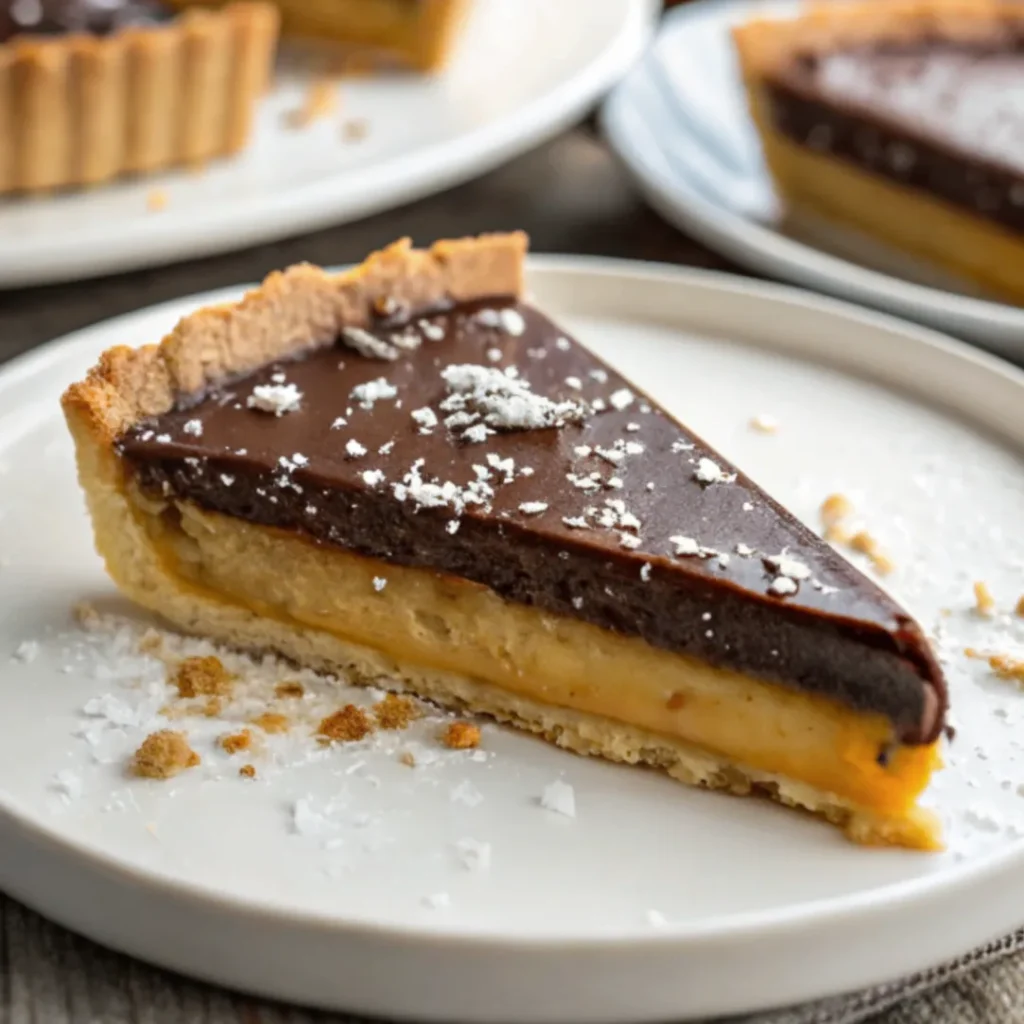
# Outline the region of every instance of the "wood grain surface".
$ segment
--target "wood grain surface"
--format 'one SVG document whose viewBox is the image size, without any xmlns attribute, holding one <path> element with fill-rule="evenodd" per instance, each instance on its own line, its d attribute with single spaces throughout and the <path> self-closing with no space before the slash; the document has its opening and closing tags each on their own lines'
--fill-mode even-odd
<svg viewBox="0 0 1024 1024">
<path fill-rule="evenodd" d="M 589 127 L 581 127 L 473 182 L 406 207 L 355 223 L 223 256 L 92 281 L 0 293 L 0 362 L 75 329 L 145 306 L 215 288 L 257 280 L 271 270 L 302 259 L 327 265 L 356 261 L 369 251 L 406 234 L 421 244 L 440 237 L 522 227 L 532 235 L 534 251 L 607 255 L 731 270 L 730 264 L 670 227 L 647 208 Z M 227 993 L 168 974 L 103 949 L 43 920 L 31 911 L 0 895 L 0 1024 L 309 1024 L 352 1019 L 285 1008 Z M 1020 957 L 1007 959 L 870 1019 L 873 1024 L 1007 1024 L 1024 1020 L 1024 971 Z"/>
</svg>

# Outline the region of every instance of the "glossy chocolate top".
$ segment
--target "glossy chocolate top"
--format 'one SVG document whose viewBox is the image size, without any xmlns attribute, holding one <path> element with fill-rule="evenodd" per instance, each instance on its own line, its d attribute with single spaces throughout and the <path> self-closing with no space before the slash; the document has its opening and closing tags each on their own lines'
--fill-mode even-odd
<svg viewBox="0 0 1024 1024">
<path fill-rule="evenodd" d="M 0 0 L 0 43 L 19 35 L 60 35 L 75 32 L 105 35 L 125 27 L 158 23 L 169 19 L 174 14 L 158 0 Z"/>
<path fill-rule="evenodd" d="M 533 308 L 497 299 L 405 321 L 382 319 L 372 332 L 350 331 L 335 347 L 272 366 L 129 432 L 121 444 L 143 487 L 181 496 L 246 519 L 302 531 L 320 542 L 340 544 L 389 561 L 437 569 L 483 583 L 508 598 L 646 638 L 647 642 L 888 714 L 908 742 L 935 738 L 945 702 L 941 676 L 916 625 L 898 605 L 704 443 Z"/>
<path fill-rule="evenodd" d="M 985 40 L 967 44 L 924 39 L 915 44 L 864 47 L 795 57 L 770 83 L 777 129 L 816 150 L 837 155 L 906 185 L 921 187 L 990 219 L 1024 231 L 1024 38 L 1008 27 Z"/>
</svg>

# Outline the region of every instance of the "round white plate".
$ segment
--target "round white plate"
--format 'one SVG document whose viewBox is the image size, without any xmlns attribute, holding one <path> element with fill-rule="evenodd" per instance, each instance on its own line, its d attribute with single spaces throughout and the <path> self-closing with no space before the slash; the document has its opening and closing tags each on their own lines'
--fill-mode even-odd
<svg viewBox="0 0 1024 1024">
<path fill-rule="evenodd" d="M 654 15 L 654 0 L 476 0 L 451 65 L 438 77 L 395 74 L 344 81 L 339 88 L 340 111 L 300 130 L 288 126 L 288 115 L 300 109 L 313 72 L 281 67 L 274 92 L 263 104 L 251 147 L 236 160 L 213 164 L 201 174 L 183 172 L 55 197 L 0 201 L 0 288 L 84 278 L 228 251 L 354 219 L 445 189 L 506 161 L 574 122 L 635 60 L 647 40 Z M 345 141 L 343 123 L 364 120 L 369 132 L 360 142 Z M 166 194 L 166 207 L 155 213 L 147 207 L 154 189 Z"/>
<path fill-rule="evenodd" d="M 141 626 L 86 633 L 73 623 L 69 609 L 84 598 L 131 621 L 95 556 L 56 399 L 107 346 L 155 340 L 191 307 L 226 295 L 196 297 L 103 324 L 10 364 L 0 377 L 0 886 L 43 913 L 110 946 L 185 973 L 282 999 L 373 1014 L 438 1020 L 583 1022 L 676 1020 L 785 1004 L 882 982 L 964 952 L 1024 921 L 1024 799 L 1018 793 L 1024 693 L 961 654 L 966 645 L 1012 653 L 1024 646 L 1024 620 L 1011 612 L 1023 589 L 1024 373 L 919 328 L 777 287 L 667 268 L 574 259 L 537 259 L 530 273 L 535 300 L 744 467 L 811 524 L 825 495 L 842 491 L 898 567 L 887 582 L 935 633 L 948 667 L 959 734 L 929 798 L 945 819 L 951 849 L 941 856 L 857 848 L 825 824 L 766 803 L 692 791 L 657 774 L 579 758 L 520 734 L 485 724 L 481 754 L 440 752 L 433 721 L 364 745 L 322 750 L 301 734 L 276 740 L 256 759 L 259 781 L 246 783 L 213 741 L 228 727 L 210 718 L 185 722 L 204 764 L 167 784 L 130 779 L 124 764 L 166 700 L 161 667 L 136 651 Z M 347 700 L 370 699 L 308 680 L 311 719 Z M 541 808 L 539 796 L 557 779 L 575 790 L 575 818 Z M 249 712 L 263 709 L 273 670 L 248 669 Z M 987 620 L 971 611 L 976 578 L 990 585 L 1001 611 Z M 747 424 L 758 413 L 778 417 L 777 434 L 759 434 Z M 397 759 L 409 748 L 421 764 L 412 770 Z"/>
<path fill-rule="evenodd" d="M 802 5 L 791 0 L 703 0 L 681 8 L 666 19 L 654 44 L 617 87 L 601 111 L 606 136 L 650 202 L 668 220 L 740 264 L 756 271 L 919 321 L 977 342 L 1018 360 L 1024 359 L 1024 310 L 971 294 L 971 286 L 859 235 L 824 222 L 801 225 L 797 234 L 784 234 L 777 201 L 752 124 L 729 32 L 732 25 L 756 14 L 792 14 Z"/>
</svg>

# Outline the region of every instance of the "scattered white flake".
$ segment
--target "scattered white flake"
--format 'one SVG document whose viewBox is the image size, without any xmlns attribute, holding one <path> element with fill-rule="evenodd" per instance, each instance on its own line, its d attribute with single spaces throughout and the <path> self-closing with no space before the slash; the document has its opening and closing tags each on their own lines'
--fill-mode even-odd
<svg viewBox="0 0 1024 1024">
<path fill-rule="evenodd" d="M 597 383 L 606 383 L 608 379 L 608 375 L 605 370 L 598 368 L 589 371 L 588 376 Z"/>
<path fill-rule="evenodd" d="M 278 417 L 296 411 L 300 406 L 304 394 L 293 384 L 283 384 L 255 385 L 252 393 L 247 399 L 247 406 L 252 409 L 273 414 Z"/>
<path fill-rule="evenodd" d="M 594 412 L 603 412 L 607 408 L 607 404 L 604 399 L 598 398 L 593 401 L 591 405 Z"/>
<path fill-rule="evenodd" d="M 566 478 L 577 488 L 584 491 L 591 491 L 600 489 L 600 475 L 590 476 L 585 476 L 572 473 L 567 473 Z"/>
<path fill-rule="evenodd" d="M 479 311 L 474 317 L 475 321 L 482 326 L 501 330 L 512 336 L 520 336 L 525 332 L 526 326 L 524 318 L 516 310 L 509 308 L 498 310 L 487 308 Z"/>
<path fill-rule="evenodd" d="M 666 926 L 668 922 L 665 916 L 657 910 L 651 909 L 646 912 L 646 919 L 648 924 L 652 927 L 657 928 L 661 928 Z"/>
<path fill-rule="evenodd" d="M 156 436 L 155 441 L 158 443 L 165 444 L 170 443 L 172 439 L 169 434 L 164 433 Z"/>
<path fill-rule="evenodd" d="M 650 563 L 646 563 L 641 566 L 640 573 L 640 577 L 643 582 L 650 582 L 652 571 L 652 567 Z"/>
<path fill-rule="evenodd" d="M 350 439 L 346 444 L 345 448 L 346 452 L 350 457 L 357 458 L 364 456 L 367 452 L 366 448 L 354 439 Z"/>
<path fill-rule="evenodd" d="M 362 478 L 365 484 L 370 487 L 376 487 L 385 481 L 385 473 L 378 469 L 376 470 L 370 470 L 362 472 Z"/>
<path fill-rule="evenodd" d="M 675 546 L 675 554 L 678 556 L 699 556 L 703 550 L 700 544 L 692 538 L 684 536 L 676 536 L 669 537 L 671 543 Z"/>
<path fill-rule="evenodd" d="M 649 482 L 645 485 L 645 489 L 649 492 L 653 492 L 655 489 L 655 484 L 653 481 Z"/>
<path fill-rule="evenodd" d="M 754 507 L 752 503 L 748 502 L 744 502 L 742 506 L 742 510 L 746 512 L 752 511 Z"/>
<path fill-rule="evenodd" d="M 576 815 L 574 788 L 571 785 L 561 780 L 556 780 L 546 786 L 540 798 L 540 803 L 543 808 L 563 815 L 573 819 Z"/>
<path fill-rule="evenodd" d="M 578 596 L 572 598 L 571 602 L 575 610 L 581 610 L 584 605 L 584 599 Z"/>
<path fill-rule="evenodd" d="M 736 474 L 727 474 L 716 462 L 703 456 L 699 461 L 694 475 L 697 480 L 707 484 L 730 483 L 736 480 Z"/>
<path fill-rule="evenodd" d="M 547 350 L 541 347 L 529 348 L 526 353 L 529 358 L 536 360 L 546 359 L 547 355 Z"/>
<path fill-rule="evenodd" d="M 809 579 L 812 574 L 810 569 L 807 565 L 783 552 L 776 556 L 766 556 L 764 560 L 776 573 L 787 578 L 798 581 Z"/>
<path fill-rule="evenodd" d="M 571 347 L 570 341 L 564 337 L 560 337 L 555 340 L 555 347 L 561 351 L 568 351 Z"/>
<path fill-rule="evenodd" d="M 462 865 L 467 871 L 484 872 L 490 867 L 491 859 L 491 844 L 471 838 L 462 838 L 455 843 L 455 848 Z"/>
<path fill-rule="evenodd" d="M 295 832 L 301 836 L 310 837 L 321 837 L 332 832 L 335 824 L 321 811 L 315 808 L 312 798 L 304 797 L 295 801 L 292 810 L 292 825 Z"/>
<path fill-rule="evenodd" d="M 441 326 L 426 320 L 419 320 L 417 325 L 425 338 L 430 341 L 434 342 L 443 341 L 445 334 L 444 330 Z"/>
<path fill-rule="evenodd" d="M 411 416 L 415 423 L 421 428 L 421 432 L 428 432 L 437 425 L 438 419 L 434 410 L 429 407 L 423 407 L 412 412 Z"/>
<path fill-rule="evenodd" d="M 547 503 L 536 501 L 531 502 L 524 502 L 519 505 L 519 511 L 526 515 L 538 515 L 546 511 L 549 507 Z"/>
<path fill-rule="evenodd" d="M 748 557 L 754 554 L 754 549 L 746 544 L 741 542 L 736 545 L 736 553 L 742 557 Z"/>
<path fill-rule="evenodd" d="M 486 355 L 487 359 L 491 362 L 500 362 L 503 354 L 501 350 L 497 348 L 491 348 L 487 350 Z"/>
<path fill-rule="evenodd" d="M 333 421 L 331 425 L 331 429 L 334 430 L 340 429 L 348 425 L 348 421 L 343 417 L 339 416 Z"/>
<path fill-rule="evenodd" d="M 311 504 L 307 504 L 305 508 L 305 513 L 310 516 L 316 516 L 318 513 L 318 509 Z"/>
<path fill-rule="evenodd" d="M 470 807 L 474 807 L 483 802 L 484 798 L 477 788 L 468 780 L 464 780 L 451 790 L 449 796 L 451 801 L 455 803 L 462 803 Z"/>
<path fill-rule="evenodd" d="M 575 446 L 573 450 L 576 457 L 581 458 L 585 458 L 592 454 L 593 448 L 584 444 L 579 446 Z"/>
<path fill-rule="evenodd" d="M 184 424 L 183 429 L 184 433 L 192 436 L 199 437 L 203 435 L 203 423 L 198 419 L 190 419 Z"/>
<path fill-rule="evenodd" d="M 488 437 L 493 435 L 495 431 L 489 428 L 484 423 L 478 423 L 470 426 L 465 429 L 462 435 L 463 439 L 468 443 L 484 443 Z"/>
<path fill-rule="evenodd" d="M 38 642 L 33 640 L 25 640 L 18 644 L 13 653 L 12 660 L 26 664 L 31 663 L 37 658 L 40 652 L 40 646 Z"/>
<path fill-rule="evenodd" d="M 450 535 L 455 535 L 458 531 L 460 527 L 460 523 L 459 520 L 454 519 L 447 522 L 446 527 L 446 532 Z"/>
<path fill-rule="evenodd" d="M 616 476 L 611 476 L 606 482 L 606 486 L 612 489 L 622 489 L 624 485 L 622 479 Z"/>
<path fill-rule="evenodd" d="M 677 454 L 693 450 L 694 446 L 692 443 L 688 443 L 680 440 L 674 441 L 671 446 L 671 451 Z"/>
<path fill-rule="evenodd" d="M 431 909 L 443 909 L 450 906 L 450 897 L 448 893 L 444 892 L 438 892 L 424 897 L 422 902 L 427 907 Z"/>
<path fill-rule="evenodd" d="M 55 774 L 51 786 L 69 802 L 75 801 L 81 797 L 84 788 L 81 776 L 76 772 L 70 769 L 62 769 Z"/>
<path fill-rule="evenodd" d="M 641 428 L 640 424 L 633 422 L 627 424 L 625 428 L 627 432 L 638 432 Z"/>
<path fill-rule="evenodd" d="M 620 546 L 628 550 L 634 550 L 640 547 L 641 543 L 640 538 L 629 534 L 621 533 L 620 536 Z"/>
<path fill-rule="evenodd" d="M 623 449 L 627 455 L 632 456 L 642 454 L 645 450 L 645 446 L 641 443 L 633 441 L 628 441 L 624 444 Z"/>
<path fill-rule="evenodd" d="M 397 388 L 383 377 L 354 386 L 349 396 L 358 401 L 361 408 L 368 410 L 373 408 L 376 401 L 394 398 L 398 395 Z"/>
<path fill-rule="evenodd" d="M 623 388 L 612 393 L 609 398 L 610 403 L 616 410 L 620 411 L 624 410 L 634 403 L 635 397 L 629 389 Z"/>
<path fill-rule="evenodd" d="M 564 384 L 571 389 L 576 390 L 580 390 L 582 387 L 582 382 L 578 377 L 570 376 L 565 378 Z"/>
<path fill-rule="evenodd" d="M 625 460 L 626 456 L 625 452 L 620 449 L 607 449 L 599 447 L 595 449 L 599 457 L 616 466 L 620 464 Z"/>
<path fill-rule="evenodd" d="M 232 475 L 226 474 L 220 474 L 220 479 L 222 483 L 225 487 L 229 487 L 233 486 L 236 478 Z"/>
<path fill-rule="evenodd" d="M 271 382 L 277 384 L 284 384 L 287 378 L 285 372 L 277 371 L 272 374 L 270 378 Z"/>
<path fill-rule="evenodd" d="M 347 327 L 342 329 L 341 336 L 342 341 L 348 346 L 364 357 L 389 361 L 395 361 L 399 355 L 399 349 L 362 328 L 354 327 Z"/>
<path fill-rule="evenodd" d="M 387 579 L 380 577 L 374 577 L 372 583 L 373 587 L 376 592 L 380 592 L 384 590 L 387 585 Z"/>
<path fill-rule="evenodd" d="M 303 467 L 308 465 L 309 461 L 308 457 L 300 453 L 294 453 L 291 458 L 292 467 Z"/>
<path fill-rule="evenodd" d="M 589 529 L 589 524 L 585 518 L 577 516 L 579 517 L 563 517 L 562 522 L 567 526 L 574 529 Z"/>
<path fill-rule="evenodd" d="M 796 593 L 798 587 L 797 583 L 788 577 L 784 576 L 777 576 L 771 583 L 768 589 L 770 593 L 782 596 L 790 595 Z"/>
</svg>

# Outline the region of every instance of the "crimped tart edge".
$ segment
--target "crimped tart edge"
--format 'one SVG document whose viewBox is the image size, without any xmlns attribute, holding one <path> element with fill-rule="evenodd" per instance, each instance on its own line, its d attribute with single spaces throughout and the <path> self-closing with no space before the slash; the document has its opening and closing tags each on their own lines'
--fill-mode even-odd
<svg viewBox="0 0 1024 1024">
<path fill-rule="evenodd" d="M 183 318 L 159 344 L 136 348 L 120 346 L 106 350 L 84 380 L 71 385 L 61 398 L 64 412 L 85 421 L 100 443 L 110 445 L 131 425 L 169 411 L 180 399 L 199 394 L 227 378 L 253 371 L 268 363 L 333 343 L 345 326 L 366 326 L 378 300 L 391 299 L 419 309 L 447 300 L 464 301 L 498 295 L 522 295 L 527 235 L 518 232 L 440 241 L 425 250 L 414 249 L 409 239 L 400 240 L 367 258 L 361 265 L 336 275 L 305 263 L 272 274 L 239 301 L 203 308 Z"/>
<path fill-rule="evenodd" d="M 985 36 L 995 22 L 1016 24 L 1024 29 L 1024 10 L 1002 0 L 884 0 L 815 0 L 796 16 L 788 18 L 755 17 L 734 27 L 732 32 L 744 75 L 748 80 L 767 77 L 796 52 L 822 52 L 843 46 L 873 41 L 914 40 L 924 33 L 953 40 L 969 40 Z"/>
<path fill-rule="evenodd" d="M 20 34 L 0 45 L 0 171 L 0 194 L 41 192 L 99 184 L 127 174 L 149 173 L 187 164 L 196 165 L 240 151 L 248 141 L 255 107 L 268 85 L 278 36 L 279 18 L 276 6 L 264 0 L 239 0 L 215 11 L 189 11 L 158 25 L 126 28 L 103 37 L 78 32 L 54 37 Z"/>
</svg>

